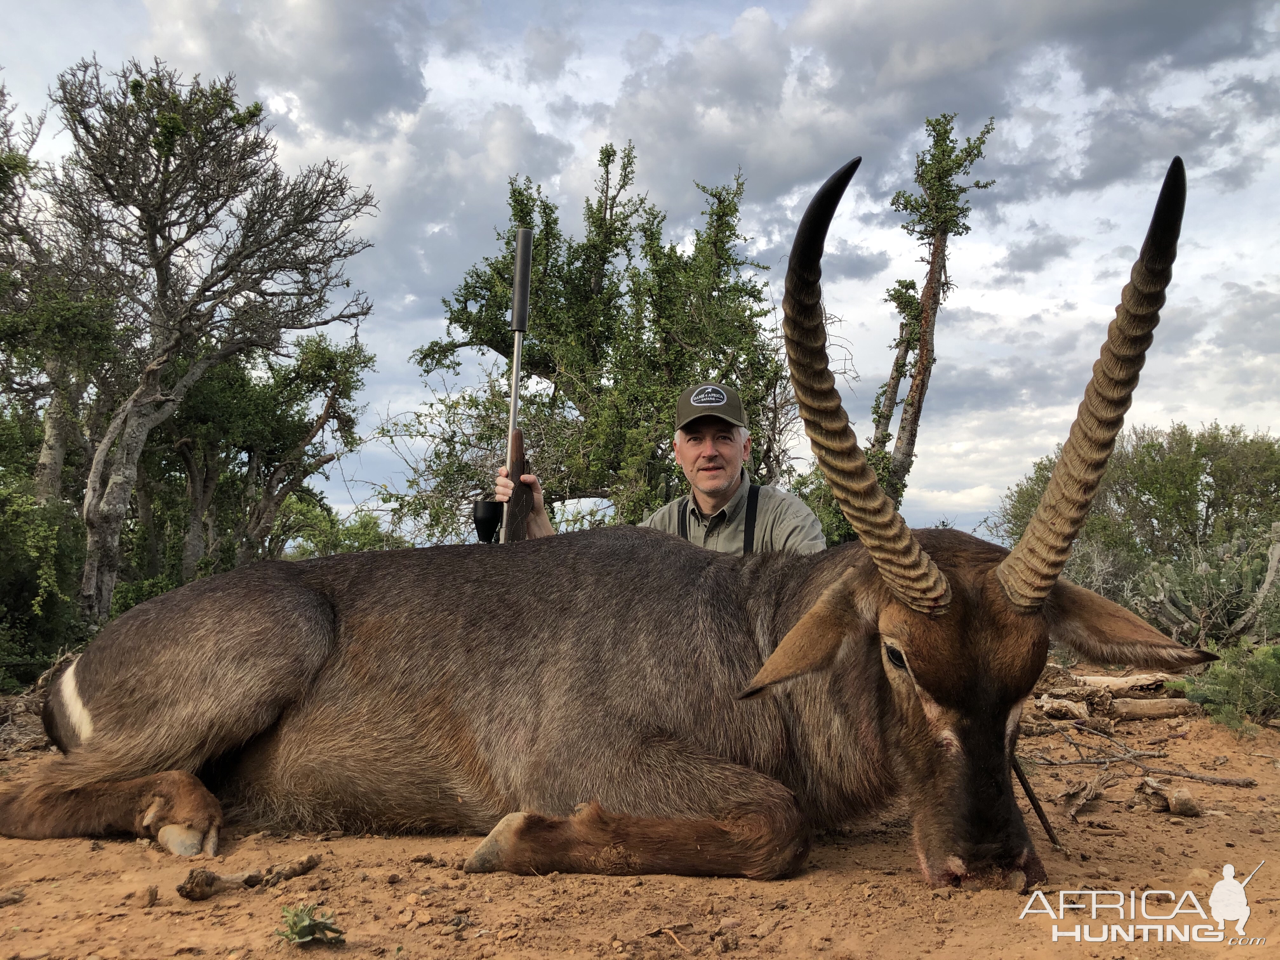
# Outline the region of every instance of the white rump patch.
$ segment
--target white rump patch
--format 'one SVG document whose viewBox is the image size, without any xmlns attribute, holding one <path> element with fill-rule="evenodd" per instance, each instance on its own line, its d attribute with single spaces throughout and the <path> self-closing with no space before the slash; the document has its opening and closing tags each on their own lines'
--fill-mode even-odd
<svg viewBox="0 0 1280 960">
<path fill-rule="evenodd" d="M 93 722 L 89 711 L 80 697 L 74 675 L 77 663 L 73 662 L 60 679 L 60 692 L 68 719 L 81 744 L 87 741 L 93 736 Z"/>
</svg>

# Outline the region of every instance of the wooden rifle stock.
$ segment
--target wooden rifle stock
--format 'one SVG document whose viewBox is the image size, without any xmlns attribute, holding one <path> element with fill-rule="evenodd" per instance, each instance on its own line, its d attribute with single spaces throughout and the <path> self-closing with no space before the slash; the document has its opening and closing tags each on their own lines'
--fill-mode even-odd
<svg viewBox="0 0 1280 960">
<path fill-rule="evenodd" d="M 522 429 L 516 428 L 509 434 L 508 463 L 514 485 L 514 489 L 504 511 L 501 543 L 516 542 L 527 539 L 527 521 L 533 506 L 533 496 L 532 487 L 520 481 L 520 476 L 528 471 L 528 464 L 525 454 Z"/>
</svg>

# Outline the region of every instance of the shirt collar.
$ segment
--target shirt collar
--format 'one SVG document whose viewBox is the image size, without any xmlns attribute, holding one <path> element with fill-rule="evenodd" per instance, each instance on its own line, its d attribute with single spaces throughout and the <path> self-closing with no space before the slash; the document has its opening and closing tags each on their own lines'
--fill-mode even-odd
<svg viewBox="0 0 1280 960">
<path fill-rule="evenodd" d="M 726 523 L 731 522 L 737 515 L 742 508 L 746 498 L 750 484 L 743 466 L 740 470 L 740 482 L 737 490 L 731 499 L 715 513 L 705 518 L 705 522 L 709 522 L 718 516 L 722 516 Z M 688 507 L 695 520 L 703 520 L 703 516 L 697 504 L 695 496 L 691 493 L 688 499 Z"/>
</svg>

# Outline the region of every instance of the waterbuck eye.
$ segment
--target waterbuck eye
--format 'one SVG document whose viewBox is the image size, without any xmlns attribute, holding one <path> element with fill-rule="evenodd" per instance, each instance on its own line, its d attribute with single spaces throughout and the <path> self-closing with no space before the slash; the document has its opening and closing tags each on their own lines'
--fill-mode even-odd
<svg viewBox="0 0 1280 960">
<path fill-rule="evenodd" d="M 899 669 L 906 669 L 906 660 L 901 650 L 897 647 L 885 644 L 885 648 L 887 657 L 892 665 Z"/>
</svg>

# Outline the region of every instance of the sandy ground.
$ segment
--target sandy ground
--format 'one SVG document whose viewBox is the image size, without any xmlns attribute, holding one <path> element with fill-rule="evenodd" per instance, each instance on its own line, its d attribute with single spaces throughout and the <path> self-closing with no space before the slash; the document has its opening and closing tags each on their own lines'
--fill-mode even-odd
<svg viewBox="0 0 1280 960">
<path fill-rule="evenodd" d="M 1070 780 L 1094 777 L 1098 766 L 1026 766 L 1066 849 L 1053 852 L 1025 802 L 1027 819 L 1050 876 L 1045 899 L 1057 910 L 1059 890 L 1134 890 L 1139 903 L 1145 890 L 1191 891 L 1208 914 L 1210 890 L 1228 861 L 1242 878 L 1267 859 L 1248 889 L 1252 911 L 1246 933 L 1269 944 L 1052 942 L 1053 920 L 1042 913 L 1019 919 L 1030 897 L 1010 890 L 927 889 L 916 868 L 907 820 L 898 812 L 840 835 L 822 836 L 801 875 L 779 882 L 651 876 L 643 877 L 464 875 L 460 865 L 479 838 L 240 835 L 229 829 L 219 857 L 181 862 L 147 843 L 130 839 L 23 841 L 0 838 L 0 905 L 16 890 L 22 899 L 0 906 L 0 958 L 260 957 L 301 953 L 341 957 L 423 957 L 700 956 L 1029 958 L 1067 956 L 1097 958 L 1265 955 L 1279 944 L 1280 868 L 1280 732 L 1270 729 L 1243 741 L 1205 719 L 1119 723 L 1115 734 L 1137 749 L 1167 751 L 1150 764 L 1215 776 L 1256 778 L 1257 787 L 1243 788 L 1182 781 L 1206 812 L 1198 818 L 1175 817 L 1130 804 L 1140 777 L 1125 774 L 1070 821 L 1061 805 L 1050 802 Z M 198 903 L 180 898 L 175 890 L 195 865 L 233 875 L 293 862 L 319 853 L 319 867 L 277 885 L 230 890 Z M 277 936 L 283 907 L 317 903 L 345 932 L 345 945 L 292 946 Z M 32 775 L 48 747 L 29 739 L 24 748 L 0 749 L 0 786 Z M 1070 761 L 1077 753 L 1057 732 L 1020 741 L 1019 754 Z M 1087 910 L 1057 925 L 1066 930 L 1090 919 Z M 1217 925 L 1189 913 L 1175 918 L 1182 923 Z M 1102 913 L 1087 931 L 1097 937 L 1105 921 Z"/>
</svg>

